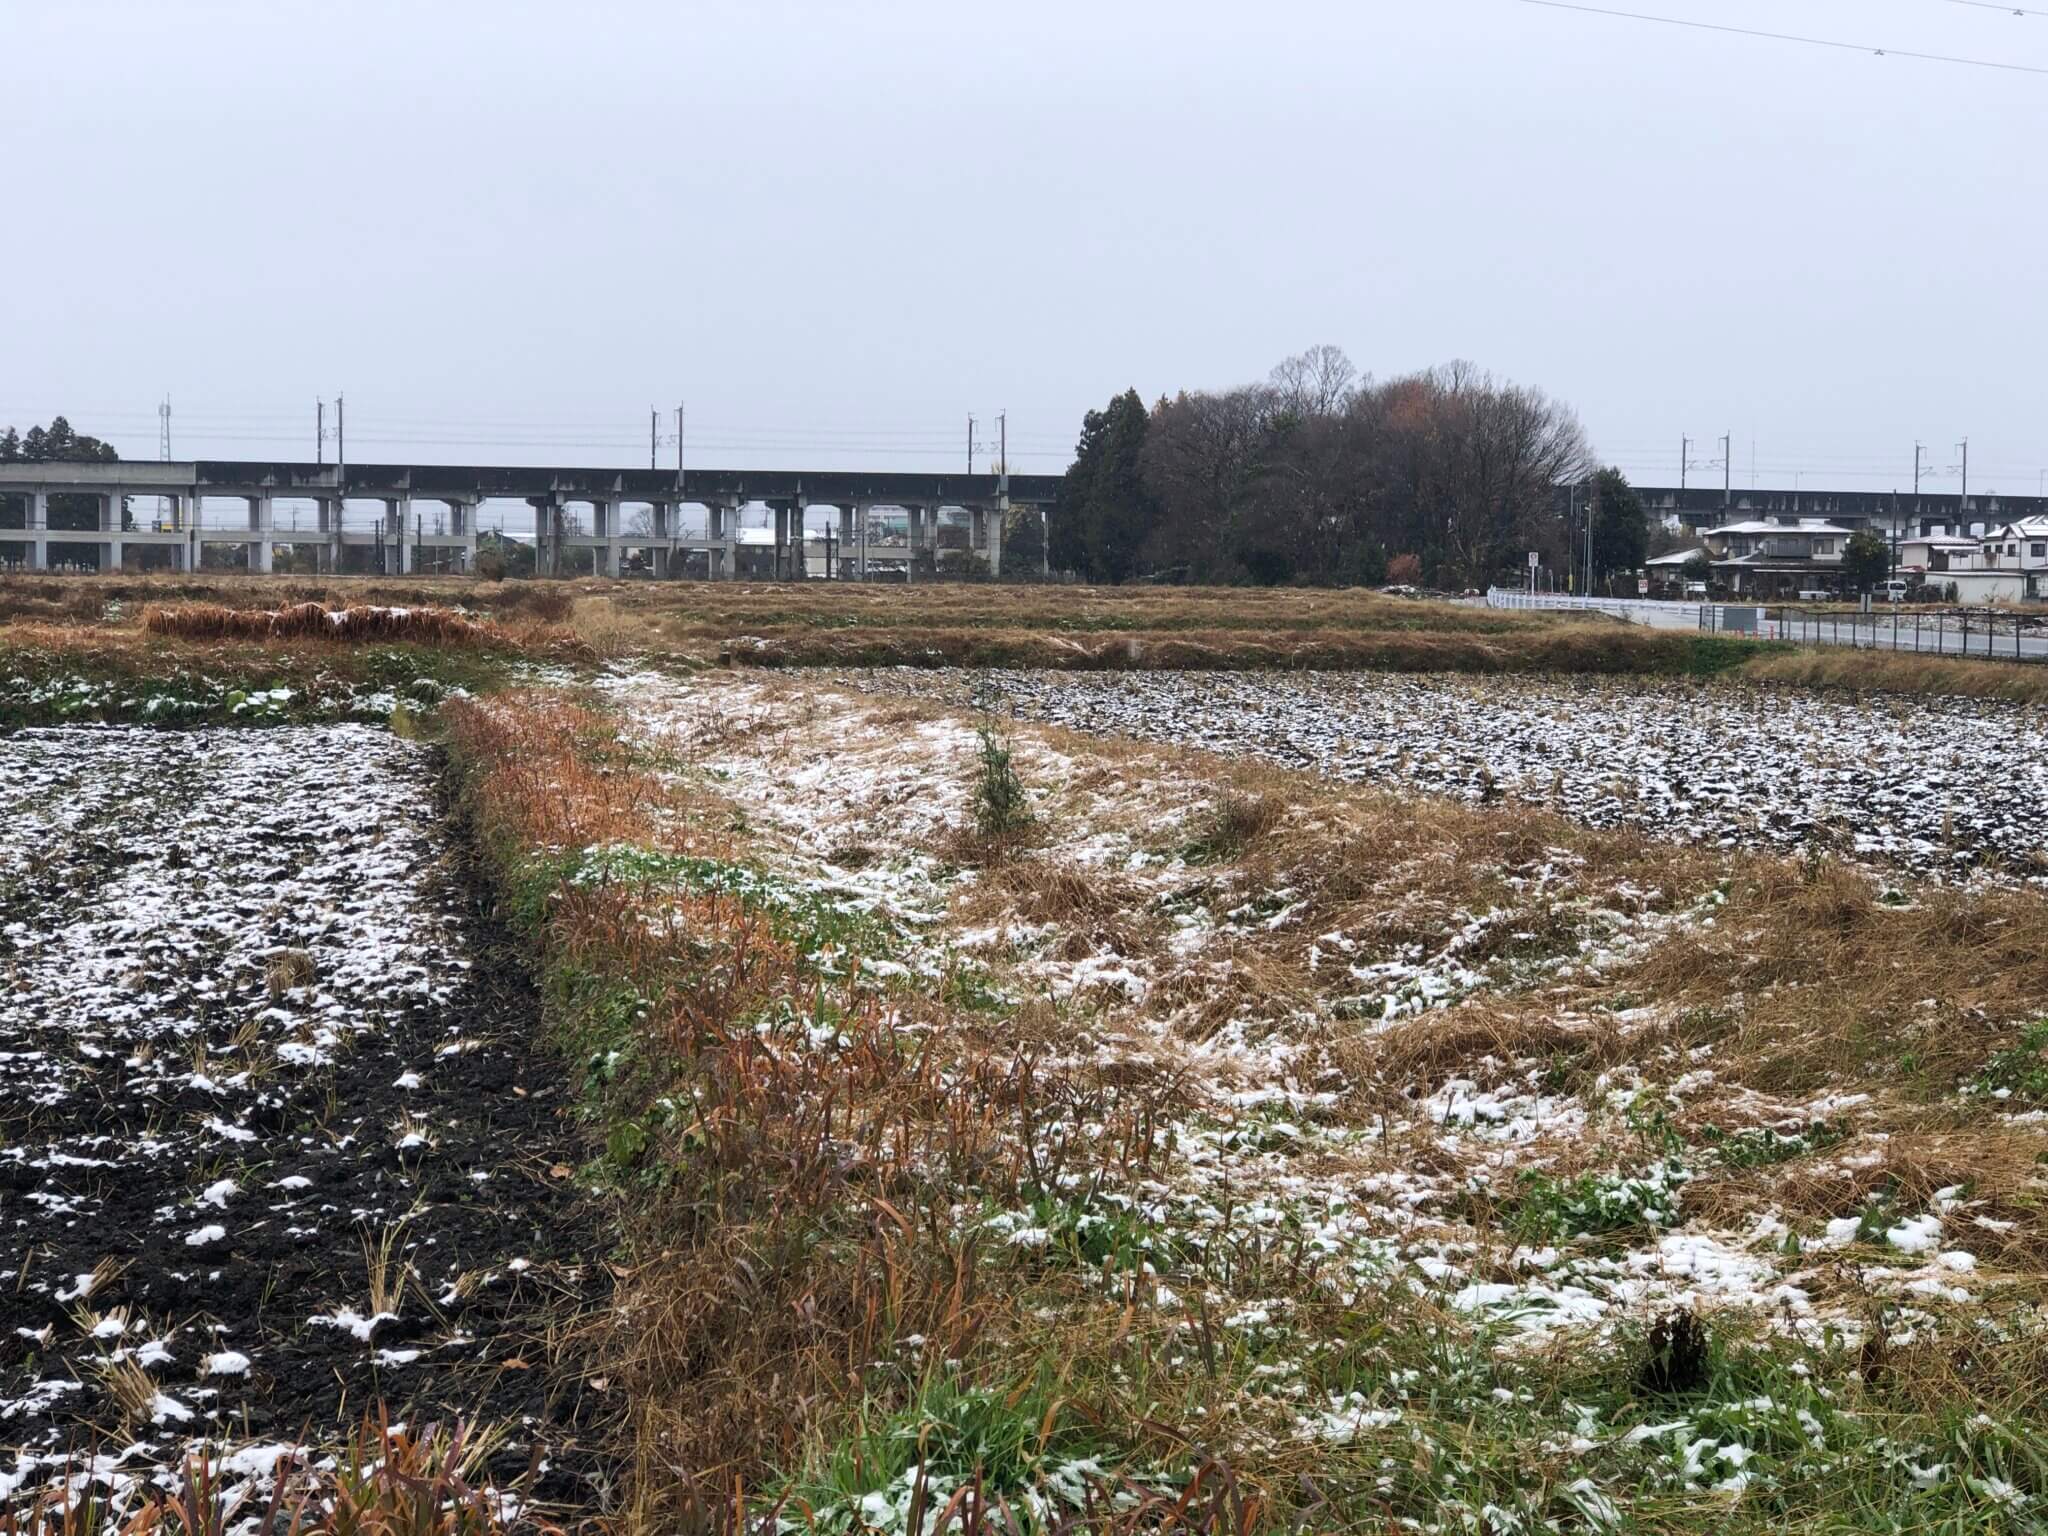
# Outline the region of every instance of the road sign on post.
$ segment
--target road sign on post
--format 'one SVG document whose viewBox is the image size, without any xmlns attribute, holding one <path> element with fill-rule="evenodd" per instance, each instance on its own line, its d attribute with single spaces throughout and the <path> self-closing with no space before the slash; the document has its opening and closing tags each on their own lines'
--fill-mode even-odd
<svg viewBox="0 0 2048 1536">
<path fill-rule="evenodd" d="M 1540 562 L 1540 552 L 1531 550 L 1528 554 L 1529 586 L 1529 592 L 1533 596 L 1536 589 L 1536 577 Z"/>
</svg>

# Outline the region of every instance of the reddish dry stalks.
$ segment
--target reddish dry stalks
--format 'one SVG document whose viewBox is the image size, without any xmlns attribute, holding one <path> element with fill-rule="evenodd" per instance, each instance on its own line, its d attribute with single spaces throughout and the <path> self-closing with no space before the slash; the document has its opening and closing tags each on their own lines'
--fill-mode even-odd
<svg viewBox="0 0 2048 1536">
<path fill-rule="evenodd" d="M 896 1357 L 898 1338 L 921 1333 L 936 1357 L 974 1360 L 1005 1319 L 1007 1302 L 982 1294 L 975 1237 L 950 1214 L 963 1189 L 1049 1187 L 1058 1170 L 1017 1150 L 1042 1136 L 1061 1165 L 1081 1163 L 1093 1145 L 1071 1127 L 1096 1115 L 1125 1159 L 1149 1156 L 1153 1131 L 1111 1091 L 1072 1100 L 1028 1062 L 961 1054 L 961 1036 L 907 1023 L 919 1005 L 884 1000 L 854 977 L 822 978 L 764 916 L 736 900 L 620 878 L 557 884 L 546 905 L 546 949 L 584 972 L 630 980 L 644 1006 L 642 1072 L 610 1111 L 636 1120 L 657 1100 L 669 1106 L 655 1151 L 665 1182 L 621 1207 L 628 1261 L 615 1313 L 596 1344 L 625 1395 L 638 1472 L 636 1519 L 651 1526 L 686 1516 L 693 1479 L 741 1477 L 751 1486 L 795 1462 L 860 1394 L 869 1363 Z M 599 717 L 547 697 L 524 695 L 450 710 L 455 754 L 472 765 L 471 802 L 485 834 L 517 853 L 610 844 L 677 851 L 692 845 L 690 796 L 625 760 Z"/>
<path fill-rule="evenodd" d="M 146 633 L 197 639 L 239 638 L 260 640 L 313 639 L 348 644 L 375 642 L 411 642 L 442 646 L 467 645 L 508 648 L 516 645 L 511 636 L 493 625 L 478 623 L 450 610 L 432 607 L 388 607 L 361 605 L 330 609 L 314 601 L 273 610 L 233 608 L 209 602 L 146 607 L 142 622 Z"/>
</svg>

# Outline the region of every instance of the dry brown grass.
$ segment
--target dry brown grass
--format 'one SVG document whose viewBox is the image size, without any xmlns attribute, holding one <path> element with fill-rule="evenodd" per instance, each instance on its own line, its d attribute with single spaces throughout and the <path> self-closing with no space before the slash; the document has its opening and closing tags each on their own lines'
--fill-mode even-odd
<svg viewBox="0 0 2048 1536">
<path fill-rule="evenodd" d="M 1291 1242 L 1232 1241 L 1219 1267 L 1171 1273 L 1174 1304 L 1114 1275 L 1037 1263 L 976 1226 L 983 1200 L 1015 1211 L 1043 1192 L 1177 1178 L 1160 1129 L 1196 1112 L 1232 1123 L 1233 1090 L 1272 1083 L 1225 1051 L 1180 1053 L 1187 1039 L 1244 1019 L 1279 1031 L 1303 1086 L 1327 1090 L 1312 1121 L 1381 1131 L 1304 1154 L 1286 1173 L 1342 1181 L 1399 1173 L 1463 1193 L 1417 1212 L 1417 1234 L 1470 1248 L 1472 1279 L 1519 1283 L 1516 1158 L 1560 1179 L 1638 1165 L 1646 1144 L 1607 1102 L 1611 1085 L 1641 1085 L 1647 1107 L 1680 1075 L 1711 1066 L 1716 1084 L 1672 1111 L 1701 1164 L 1686 1216 L 1738 1235 L 1770 1208 L 1802 1232 L 1882 1195 L 1903 1215 L 1954 1185 L 2004 1230 L 1958 1228 L 1943 1241 L 2025 1274 L 2045 1260 L 2036 1161 L 2048 1132 L 2011 1133 L 1952 1092 L 2045 987 L 2040 898 L 2024 892 L 1923 892 L 1916 908 L 1887 907 L 1857 870 L 1678 848 L 1629 832 L 1597 833 L 1524 805 L 1473 806 L 1358 788 L 1190 752 L 1020 727 L 1020 767 L 1044 793 L 1044 837 L 961 883 L 948 925 L 1051 924 L 1025 957 L 1140 955 L 1157 981 L 1144 1000 L 1038 994 L 1011 1012 L 858 989 L 809 967 L 786 934 L 736 903 L 614 880 L 559 885 L 548 907 L 548 945 L 579 973 L 626 978 L 645 1012 L 632 1109 L 658 1098 L 688 1106 L 679 1124 L 656 1131 L 665 1181 L 625 1202 L 624 1312 L 603 1326 L 604 1369 L 621 1385 L 637 1467 L 627 1527 L 653 1529 L 702 1518 L 711 1489 L 733 1507 L 845 1439 L 862 1415 L 901 1401 L 900 1341 L 914 1332 L 961 1380 L 1020 1392 L 1019 1363 L 1060 1372 L 1058 1389 L 1136 1454 L 1168 1460 L 1249 1427 L 1261 1400 L 1213 1358 L 1235 1347 L 1215 1324 L 1219 1298 L 1285 1298 L 1322 1338 L 1467 1326 L 1403 1292 L 1398 1315 L 1338 1310 Z M 454 709 L 458 752 L 483 765 L 477 807 L 505 843 L 558 850 L 608 842 L 788 852 L 784 832 L 724 834 L 729 809 L 697 774 L 658 780 L 618 745 L 616 724 L 537 696 Z M 1409 945 L 1503 968 L 1500 983 L 1462 1003 L 1387 1027 L 1328 1011 L 1347 984 L 1344 961 L 1309 966 L 1310 942 L 1335 930 L 1354 936 L 1366 961 Z M 791 766 L 854 740 L 871 752 L 874 719 L 902 706 L 825 694 L 788 679 L 722 679 L 779 726 L 720 737 L 716 750 Z M 1581 1099 L 1586 1116 L 1515 1152 L 1447 1133 L 1415 1102 L 1454 1078 Z M 1721 1170 L 1703 1131 L 1784 1123 L 1807 1084 L 1869 1091 L 1841 1145 L 1766 1168 Z M 1173 866 L 1174 899 L 1207 902 L 1213 916 L 1285 890 L 1287 922 L 1242 921 L 1185 955 L 1164 944 L 1156 878 L 1208 809 L 1233 800 L 1234 852 L 1206 867 Z M 1673 922 L 1599 973 L 1574 970 L 1579 919 L 1591 907 Z M 1319 1467 L 1283 1424 L 1246 1483 L 1267 1499 Z M 1964 1365 L 1899 1351 L 1886 1390 L 1920 1395 Z M 1068 856 L 1115 827 L 1153 858 L 1100 873 Z M 1843 1316 L 1882 1315 L 1846 1261 L 1812 1293 Z M 763 1020 L 831 1020 L 839 1043 L 824 1050 Z M 855 837 L 858 820 L 839 807 L 808 834 L 823 847 Z M 1912 1092 L 1891 1080 L 1902 1052 L 1925 1051 Z M 1935 986 L 1966 1000 L 1921 1024 Z M 1160 1400 L 1162 1355 L 1185 1366 Z M 1902 1001 L 1910 1032 L 1882 1014 Z"/>
<path fill-rule="evenodd" d="M 928 995 L 881 995 L 848 979 L 824 980 L 763 914 L 732 899 L 665 887 L 657 894 L 626 880 L 557 885 L 547 908 L 545 940 L 552 958 L 579 973 L 628 977 L 643 1007 L 639 1075 L 612 1110 L 633 1118 L 656 1096 L 690 1105 L 686 1120 L 659 1134 L 659 1157 L 671 1177 L 619 1207 L 625 1238 L 615 1316 L 597 1325 L 601 1368 L 621 1391 L 635 1474 L 628 1525 L 669 1530 L 714 1486 L 756 1488 L 839 1434 L 864 1400 L 872 1361 L 893 1358 L 897 1339 L 920 1334 L 932 1358 L 960 1359 L 968 1370 L 1011 1365 L 1031 1326 L 1015 1295 L 986 1276 L 971 1213 L 953 1210 L 963 1187 L 1019 1200 L 1025 1187 L 1053 1187 L 1072 1163 L 1105 1156 L 1142 1165 L 1172 1083 L 1079 1081 L 1040 1070 L 1021 1036 L 987 1040 L 949 1023 Z M 618 841 L 706 852 L 717 845 L 690 828 L 725 822 L 708 792 L 657 778 L 616 754 L 616 731 L 553 696 L 534 694 L 451 709 L 455 753 L 473 767 L 468 801 L 485 836 L 504 849 L 580 847 Z M 834 1019 L 839 1043 L 825 1052 L 759 1022 L 822 1015 Z M 1032 889 L 1050 909 L 1091 902 L 1087 890 L 1049 881 Z"/>
<path fill-rule="evenodd" d="M 476 623 L 450 610 L 432 607 L 387 607 L 363 605 L 331 609 L 311 601 L 273 610 L 231 608 L 221 604 L 199 603 L 147 607 L 143 614 L 143 629 L 152 634 L 196 639 L 309 640 L 342 644 L 403 642 L 442 646 L 514 647 L 514 639 L 496 626 Z"/>
<path fill-rule="evenodd" d="M 508 1487 L 488 1487 L 482 1463 L 496 1439 L 461 1425 L 393 1426 L 385 1413 L 361 1422 L 337 1457 L 320 1456 L 314 1447 L 279 1458 L 275 1480 L 267 1496 L 245 1486 L 233 1492 L 212 1458 L 194 1457 L 170 1487 L 152 1489 L 116 1522 L 105 1503 L 68 1485 L 31 1497 L 0 1502 L 0 1536 L 225 1536 L 245 1529 L 313 1536 L 501 1536 L 513 1529 L 536 1536 L 560 1536 L 560 1528 L 528 1500 L 537 1467 Z"/>
<path fill-rule="evenodd" d="M 311 985 L 317 975 L 314 957 L 306 949 L 288 948 L 277 953 L 266 963 L 265 974 L 266 987 L 273 1002 L 280 1000 L 289 990 Z"/>
<path fill-rule="evenodd" d="M 1712 928 L 1692 924 L 1669 938 L 1617 984 L 1684 1008 L 1729 1011 L 1740 1031 L 1728 1070 L 1758 1089 L 1800 1093 L 1826 1084 L 1898 1076 L 1903 1059 L 1932 1082 L 1952 1082 L 1978 1067 L 2014 1021 L 2039 1013 L 2048 997 L 2048 905 L 2038 893 L 2009 888 L 1920 887 L 1910 906 L 1886 906 L 1870 873 L 1840 862 L 1755 859 L 1740 863 L 1728 906 Z"/>
<path fill-rule="evenodd" d="M 1775 685 L 1906 695 L 1992 698 L 2027 704 L 2048 703 L 2048 664 L 2004 662 L 1882 652 L 1811 648 L 1792 652 L 1756 656 L 1743 667 L 1740 676 L 1746 680 Z"/>
</svg>

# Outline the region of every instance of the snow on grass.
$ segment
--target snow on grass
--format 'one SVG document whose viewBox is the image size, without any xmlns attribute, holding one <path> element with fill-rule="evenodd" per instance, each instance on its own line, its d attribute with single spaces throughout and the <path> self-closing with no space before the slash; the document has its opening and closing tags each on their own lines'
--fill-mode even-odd
<svg viewBox="0 0 2048 1536">
<path fill-rule="evenodd" d="M 970 690 L 992 690 L 1005 708 L 1050 723 L 1255 757 L 1349 781 L 1399 784 L 1471 800 L 1510 797 L 1557 808 L 1595 826 L 1627 825 L 1689 843 L 1783 851 L 1823 848 L 1931 873 L 1955 873 L 1991 863 L 2048 883 L 2048 840 L 2032 808 L 2048 801 L 2048 730 L 2037 710 L 1988 699 L 1912 699 L 1866 705 L 1812 693 L 1635 680 L 1443 677 L 1359 673 L 1007 672 L 945 673 L 898 669 L 857 674 L 860 687 L 963 702 Z"/>
<path fill-rule="evenodd" d="M 1857 1336 L 1865 1320 L 1830 1296 L 1829 1267 L 1848 1257 L 1873 1295 L 1971 1301 L 1978 1276 L 1941 1262 L 1939 1217 L 1912 1212 L 1789 1236 L 1772 1217 L 1720 1228 L 1689 1216 L 1686 1189 L 1714 1157 L 1708 1146 L 1643 1147 L 1641 1122 L 1715 1090 L 1711 1048 L 1696 1050 L 1659 1082 L 1629 1063 L 1573 1088 L 1547 1084 L 1542 1062 L 1480 1061 L 1387 1101 L 1372 1124 L 1345 1123 L 1326 1041 L 1545 987 L 1586 987 L 1694 924 L 1713 925 L 1726 896 L 1711 888 L 1686 905 L 1650 889 L 1585 890 L 1570 849 L 1548 849 L 1512 882 L 1569 930 L 1561 941 L 1515 931 L 1512 913 L 1465 912 L 1443 942 L 1386 953 L 1342 928 L 1305 927 L 1300 894 L 1160 853 L 1214 788 L 1162 779 L 1158 764 L 1115 775 L 1018 730 L 1015 760 L 1043 815 L 1027 864 L 1117 883 L 1137 943 L 1088 940 L 1090 925 L 986 913 L 991 874 L 933 859 L 967 820 L 975 739 L 971 719 L 906 719 L 888 702 L 752 679 L 699 685 L 641 676 L 612 683 L 628 738 L 672 752 L 743 807 L 784 881 L 827 890 L 856 883 L 875 910 L 914 917 L 917 944 L 987 960 L 995 995 L 1049 1000 L 1071 1023 L 1041 1066 L 1081 1074 L 1143 1070 L 1173 1074 L 1186 1108 L 1161 1134 L 1168 1170 L 1124 1187 L 1091 1185 L 1082 1204 L 988 1212 L 984 1225 L 999 1248 L 1042 1264 L 1124 1262 L 1165 1273 L 1170 1254 L 1223 1249 L 1249 1231 L 1307 1245 L 1333 1287 L 1395 1281 L 1512 1340 L 1693 1306 L 1746 1309 L 1802 1340 Z M 1485 715 L 1493 697 L 1466 680 L 1131 675 L 1003 679 L 1033 712 L 1153 736 L 1335 767 L 1347 775 L 1432 783 L 1419 769 L 1395 775 L 1351 705 L 1413 712 L 1392 758 L 1427 740 L 1439 787 L 1479 797 L 1483 770 L 1510 793 L 1548 776 L 1503 754 L 1546 754 L 1571 736 L 1548 711 L 1597 708 L 1615 748 L 1608 775 L 1630 770 L 1629 711 L 1655 709 L 1650 754 L 1674 797 L 1681 788 L 1666 760 L 1730 717 L 1736 746 L 1715 758 L 1717 782 L 1760 776 L 1839 784 L 1800 760 L 1785 764 L 1768 712 L 1689 693 L 1574 695 L 1513 679 L 1500 722 Z M 1304 955 L 1308 989 L 1260 997 L 1238 988 L 1230 1020 L 1191 1032 L 1181 997 L 1233 987 L 1233 943 L 1269 952 L 1281 942 Z M 1812 1123 L 1856 1109 L 1858 1095 L 1791 1104 L 1744 1092 L 1738 1108 L 1750 1120 Z M 1726 799 L 1703 788 L 1658 830 L 1736 841 Z M 1469 1213 L 1476 1198 L 1528 1237 L 1504 1249 L 1477 1241 Z M 1766 847 L 1825 821 L 1809 808 L 1740 828 Z M 1653 1031 L 1665 1016 L 1652 1006 L 1618 1016 L 1623 1033 Z M 858 842 L 878 853 L 849 876 L 832 854 Z M 890 676 L 881 685 L 921 690 L 930 679 Z M 1596 1021 L 1574 1014 L 1558 1023 L 1584 1032 Z"/>
</svg>

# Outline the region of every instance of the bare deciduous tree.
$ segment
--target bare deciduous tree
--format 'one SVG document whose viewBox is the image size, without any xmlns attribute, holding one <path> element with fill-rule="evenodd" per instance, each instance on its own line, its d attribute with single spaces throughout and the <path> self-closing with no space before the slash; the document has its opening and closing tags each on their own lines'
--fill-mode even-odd
<svg viewBox="0 0 2048 1536">
<path fill-rule="evenodd" d="M 1279 396 L 1283 407 L 1305 418 L 1339 414 L 1348 405 L 1360 375 L 1342 348 L 1322 343 L 1281 362 L 1272 369 L 1268 381 Z"/>
</svg>

